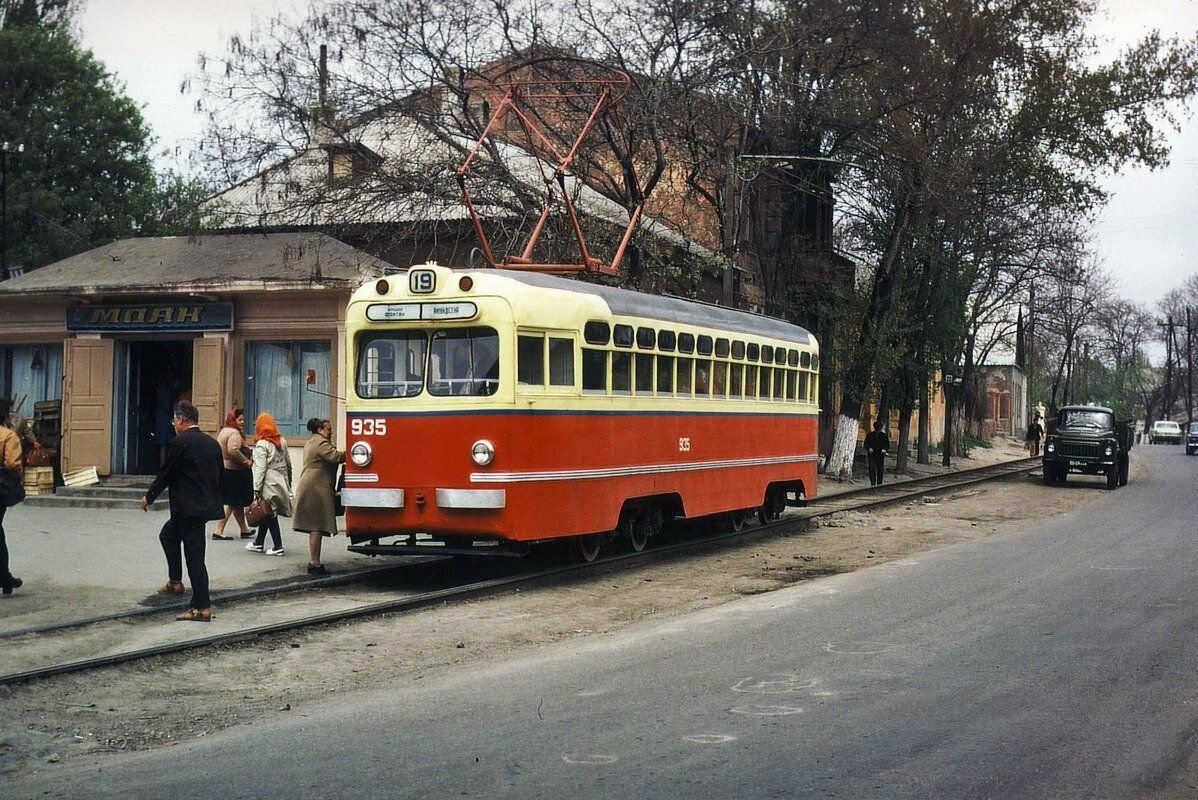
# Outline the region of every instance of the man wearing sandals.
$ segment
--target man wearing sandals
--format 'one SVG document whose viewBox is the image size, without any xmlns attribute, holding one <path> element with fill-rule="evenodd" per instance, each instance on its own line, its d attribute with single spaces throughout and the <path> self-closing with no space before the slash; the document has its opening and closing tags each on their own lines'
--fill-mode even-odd
<svg viewBox="0 0 1198 800">
<path fill-rule="evenodd" d="M 220 475 L 223 463 L 220 445 L 198 427 L 199 417 L 197 409 L 188 401 L 178 401 L 173 408 L 172 426 L 176 435 L 168 444 L 165 462 L 140 504 L 144 512 L 165 489 L 169 489 L 170 516 L 159 534 L 168 565 L 168 583 L 158 591 L 164 594 L 182 594 L 185 590 L 182 580 L 182 567 L 185 559 L 193 594 L 189 609 L 175 618 L 181 621 L 211 621 L 208 574 L 204 563 L 206 521 L 224 518 L 220 490 Z"/>
</svg>

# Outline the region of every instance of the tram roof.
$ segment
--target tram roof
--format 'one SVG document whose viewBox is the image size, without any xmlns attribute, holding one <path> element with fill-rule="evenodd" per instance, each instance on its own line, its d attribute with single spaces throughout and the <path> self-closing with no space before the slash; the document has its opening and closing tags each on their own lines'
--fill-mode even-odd
<svg viewBox="0 0 1198 800">
<path fill-rule="evenodd" d="M 487 271 L 532 286 L 593 295 L 603 300 L 614 315 L 646 317 L 661 321 L 714 328 L 734 333 L 751 334 L 805 344 L 814 344 L 814 339 L 805 328 L 778 319 L 745 311 L 679 298 L 655 295 L 642 292 L 597 284 L 542 273 L 497 269 Z"/>
</svg>

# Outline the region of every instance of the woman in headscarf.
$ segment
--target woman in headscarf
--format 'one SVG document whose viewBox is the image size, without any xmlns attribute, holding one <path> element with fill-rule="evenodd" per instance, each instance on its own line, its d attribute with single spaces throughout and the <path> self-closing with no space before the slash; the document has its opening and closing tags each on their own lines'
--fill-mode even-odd
<svg viewBox="0 0 1198 800">
<path fill-rule="evenodd" d="M 255 442 L 252 455 L 252 474 L 254 496 L 263 498 L 272 508 L 274 515 L 266 518 L 259 524 L 256 537 L 245 549 L 274 556 L 284 555 L 278 517 L 292 515 L 291 492 L 291 482 L 292 470 L 286 441 L 280 433 L 273 417 L 267 413 L 260 413 L 255 422 Z M 273 547 L 265 550 L 265 538 L 268 530 L 271 534 Z"/>
<path fill-rule="evenodd" d="M 328 419 L 312 418 L 307 423 L 308 430 L 313 434 L 305 445 L 303 459 L 303 470 L 296 488 L 295 515 L 293 519 L 293 529 L 298 532 L 306 532 L 309 536 L 309 561 L 306 572 L 312 575 L 326 575 L 328 571 L 321 561 L 322 538 L 337 534 L 335 506 L 335 483 L 338 464 L 344 462 L 345 454 L 332 443 L 332 424 Z"/>
<path fill-rule="evenodd" d="M 217 522 L 212 539 L 227 540 L 234 538 L 223 533 L 231 515 L 237 520 L 242 538 L 249 538 L 254 534 L 247 524 L 244 515 L 244 508 L 250 504 L 253 498 L 252 462 L 249 457 L 250 451 L 243 436 L 244 412 L 242 408 L 235 408 L 227 414 L 224 425 L 218 434 L 217 440 L 221 447 L 223 460 L 220 488 L 224 507 L 224 518 Z"/>
</svg>

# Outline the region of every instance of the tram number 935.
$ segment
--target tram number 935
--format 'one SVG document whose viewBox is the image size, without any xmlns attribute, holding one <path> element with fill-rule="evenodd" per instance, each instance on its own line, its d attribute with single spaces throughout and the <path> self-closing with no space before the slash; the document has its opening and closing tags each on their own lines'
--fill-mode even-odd
<svg viewBox="0 0 1198 800">
<path fill-rule="evenodd" d="M 381 436 L 386 434 L 386 418 L 354 418 L 350 420 L 350 434 L 353 436 Z"/>
<path fill-rule="evenodd" d="M 680 437 L 678 440 L 678 448 L 679 452 L 691 452 L 691 441 L 690 437 Z"/>
</svg>

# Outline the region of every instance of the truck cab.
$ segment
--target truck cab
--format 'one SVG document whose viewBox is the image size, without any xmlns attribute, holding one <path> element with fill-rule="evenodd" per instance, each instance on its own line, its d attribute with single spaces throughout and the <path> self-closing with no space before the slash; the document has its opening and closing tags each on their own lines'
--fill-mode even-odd
<svg viewBox="0 0 1198 800">
<path fill-rule="evenodd" d="M 1117 421 L 1112 409 L 1099 406 L 1074 406 L 1062 407 L 1049 422 L 1042 459 L 1044 485 L 1064 484 L 1069 473 L 1104 475 L 1107 480 L 1107 488 L 1112 490 L 1127 484 L 1129 471 L 1129 453 L 1133 439 L 1131 421 Z"/>
</svg>

